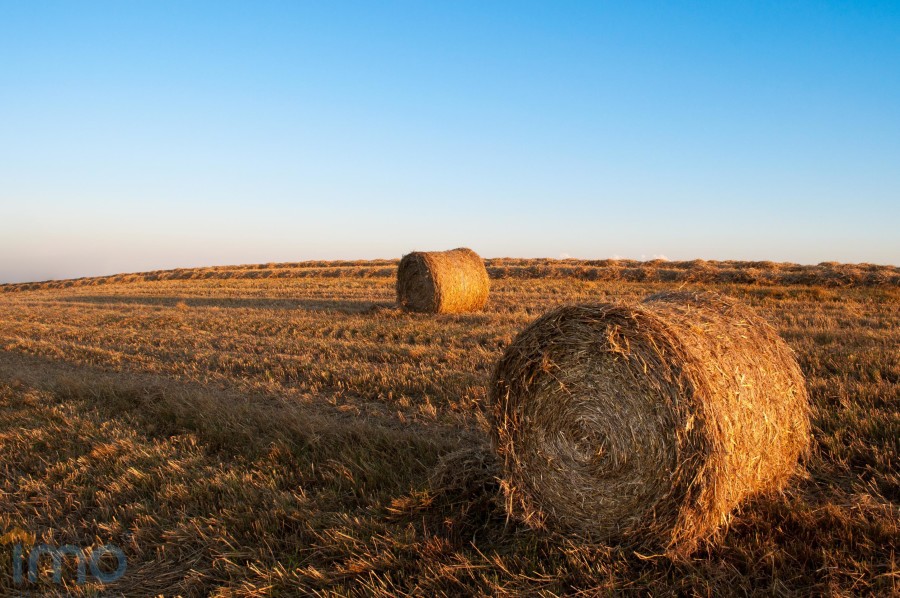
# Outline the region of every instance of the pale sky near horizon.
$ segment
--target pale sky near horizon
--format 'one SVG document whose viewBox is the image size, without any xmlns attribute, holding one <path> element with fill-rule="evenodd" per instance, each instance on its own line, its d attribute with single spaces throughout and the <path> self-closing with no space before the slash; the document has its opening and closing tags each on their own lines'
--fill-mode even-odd
<svg viewBox="0 0 900 598">
<path fill-rule="evenodd" d="M 412 250 L 469 246 L 485 256 L 603 257 L 900 263 L 900 3 L 894 2 L 367 2 L 0 2 L 0 283 L 218 264 L 395 257 Z"/>
</svg>

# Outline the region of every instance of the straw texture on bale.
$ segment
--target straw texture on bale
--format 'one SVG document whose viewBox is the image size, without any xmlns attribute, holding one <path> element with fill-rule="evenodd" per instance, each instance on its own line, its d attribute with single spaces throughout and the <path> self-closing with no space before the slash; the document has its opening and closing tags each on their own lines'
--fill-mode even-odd
<svg viewBox="0 0 900 598">
<path fill-rule="evenodd" d="M 440 252 L 413 252 L 404 256 L 400 262 L 397 274 L 397 295 L 399 306 L 412 311 L 434 313 L 461 313 L 481 310 L 486 303 L 489 291 L 489 278 L 483 261 L 478 254 L 466 247 Z"/>
<path fill-rule="evenodd" d="M 492 436 L 503 465 L 503 487 L 509 512 L 532 526 L 552 529 L 594 542 L 635 546 L 678 556 L 694 551 L 699 541 L 718 530 L 742 500 L 754 494 L 782 489 L 809 445 L 809 403 L 802 374 L 792 352 L 772 327 L 748 308 L 717 294 L 669 292 L 653 295 L 636 305 L 600 304 L 562 307 L 539 318 L 514 340 L 497 366 L 491 391 Z"/>
</svg>

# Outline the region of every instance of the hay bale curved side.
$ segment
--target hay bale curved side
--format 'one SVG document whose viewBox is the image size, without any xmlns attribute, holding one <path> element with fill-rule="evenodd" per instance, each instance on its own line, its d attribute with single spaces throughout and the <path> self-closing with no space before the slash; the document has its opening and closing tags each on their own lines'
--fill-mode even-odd
<svg viewBox="0 0 900 598">
<path fill-rule="evenodd" d="M 699 541 L 719 528 L 742 500 L 754 494 L 781 488 L 796 469 L 798 457 L 807 450 L 809 439 L 809 403 L 802 374 L 791 351 L 773 328 L 749 309 L 716 294 L 664 293 L 649 297 L 637 305 L 584 305 L 562 307 L 539 318 L 513 341 L 496 367 L 491 395 L 494 443 L 504 465 L 503 487 L 509 512 L 534 527 L 547 527 L 576 535 L 588 541 L 634 545 L 678 555 L 692 553 Z"/>
<path fill-rule="evenodd" d="M 403 256 L 398 268 L 396 289 L 398 302 L 403 308 L 413 311 L 432 313 L 461 313 L 481 310 L 487 302 L 489 291 L 489 278 L 483 261 L 478 254 L 466 247 L 440 252 L 414 252 Z"/>
</svg>

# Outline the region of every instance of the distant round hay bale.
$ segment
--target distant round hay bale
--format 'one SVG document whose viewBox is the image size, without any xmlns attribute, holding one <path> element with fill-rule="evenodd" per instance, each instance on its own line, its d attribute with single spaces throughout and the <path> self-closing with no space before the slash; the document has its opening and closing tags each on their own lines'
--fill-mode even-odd
<svg viewBox="0 0 900 598">
<path fill-rule="evenodd" d="M 411 311 L 434 313 L 461 313 L 481 310 L 486 303 L 489 291 L 489 278 L 483 261 L 478 254 L 466 247 L 440 252 L 413 252 L 404 256 L 400 262 L 397 274 L 397 292 L 398 304 Z"/>
<path fill-rule="evenodd" d="M 503 485 L 508 511 L 530 525 L 558 530 L 593 542 L 616 543 L 666 551 L 670 556 L 687 554 L 728 519 L 731 511 L 747 496 L 783 487 L 810 442 L 809 404 L 804 379 L 792 352 L 771 326 L 746 307 L 718 295 L 670 292 L 653 295 L 637 305 L 581 305 L 562 307 L 536 320 L 513 341 L 496 367 L 491 394 L 493 441 L 503 463 Z"/>
</svg>

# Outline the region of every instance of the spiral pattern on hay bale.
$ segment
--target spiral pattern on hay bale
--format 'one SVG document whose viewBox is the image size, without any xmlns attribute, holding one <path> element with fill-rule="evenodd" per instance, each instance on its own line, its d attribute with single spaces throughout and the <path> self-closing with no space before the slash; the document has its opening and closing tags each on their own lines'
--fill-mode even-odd
<svg viewBox="0 0 900 598">
<path fill-rule="evenodd" d="M 717 294 L 668 292 L 654 295 L 635 305 L 608 304 L 565 306 L 540 317 L 513 341 L 496 367 L 491 393 L 494 443 L 503 464 L 503 486 L 509 512 L 532 526 L 550 528 L 594 542 L 633 545 L 678 555 L 692 553 L 700 540 L 713 534 L 741 501 L 754 494 L 783 488 L 810 442 L 809 404 L 803 376 L 791 350 L 773 328 L 748 308 Z"/>
</svg>

